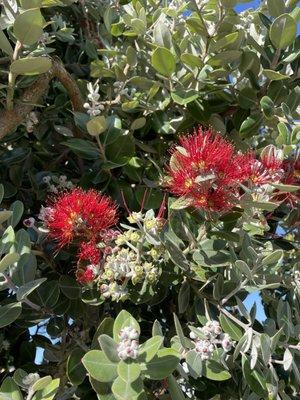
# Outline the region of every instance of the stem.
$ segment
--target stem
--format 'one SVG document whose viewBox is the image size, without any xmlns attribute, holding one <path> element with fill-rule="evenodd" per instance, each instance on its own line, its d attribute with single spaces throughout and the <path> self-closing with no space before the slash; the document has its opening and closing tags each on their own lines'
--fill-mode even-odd
<svg viewBox="0 0 300 400">
<path fill-rule="evenodd" d="M 240 282 L 240 284 L 225 297 L 223 299 L 221 302 L 221 305 L 223 305 L 233 296 L 239 291 L 244 288 L 244 286 L 248 283 L 248 279 L 243 280 L 245 281 Z"/>
<path fill-rule="evenodd" d="M 8 78 L 7 100 L 7 110 L 13 110 L 13 102 L 14 92 L 15 82 L 17 75 L 12 72 L 10 70 Z M 17 41 L 15 46 L 12 58 L 12 62 L 13 61 L 17 60 L 19 51 L 20 50 L 22 46 L 21 42 Z"/>
<path fill-rule="evenodd" d="M 281 54 L 281 49 L 279 48 L 277 48 L 275 53 L 274 56 L 274 57 L 271 64 L 270 65 L 270 69 L 274 69 L 277 65 Z"/>
<path fill-rule="evenodd" d="M 27 400 L 31 400 L 35 392 L 31 389 L 29 389 L 26 399 Z"/>
<path fill-rule="evenodd" d="M 220 306 L 218 306 L 219 311 L 229 318 L 244 329 L 245 330 L 247 330 L 250 326 L 250 324 L 245 324 L 241 321 L 235 317 L 229 312 L 224 308 L 223 308 Z M 259 335 L 260 335 L 260 333 L 255 331 L 254 332 Z"/>
<path fill-rule="evenodd" d="M 96 135 L 96 139 L 98 146 L 100 150 L 101 155 L 103 159 L 103 161 L 105 161 L 106 163 L 107 159 L 105 153 L 105 149 L 100 140 L 99 135 Z"/>
<path fill-rule="evenodd" d="M 204 27 L 206 34 L 207 38 L 208 37 L 210 36 L 204 20 L 202 15 L 201 11 L 198 6 L 196 0 L 191 0 L 191 2 L 194 6 L 196 10 L 196 12 L 198 15 Z"/>
</svg>

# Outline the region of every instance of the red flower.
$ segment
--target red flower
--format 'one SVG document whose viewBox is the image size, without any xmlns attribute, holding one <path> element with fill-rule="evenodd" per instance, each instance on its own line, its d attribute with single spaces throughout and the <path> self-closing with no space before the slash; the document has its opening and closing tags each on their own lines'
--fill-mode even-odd
<svg viewBox="0 0 300 400">
<path fill-rule="evenodd" d="M 297 202 L 300 202 L 300 159 L 299 155 L 293 159 L 285 160 L 282 165 L 283 171 L 283 177 L 280 183 L 287 185 L 299 186 L 299 190 L 293 192 L 281 193 L 276 192 L 272 200 L 283 201 L 288 201 L 293 208 Z"/>
<path fill-rule="evenodd" d="M 77 272 L 76 277 L 78 282 L 82 284 L 87 284 L 93 282 L 94 278 L 95 280 L 94 266 L 92 265 L 88 265 L 85 270 L 81 270 Z"/>
<path fill-rule="evenodd" d="M 87 261 L 90 263 L 94 264 L 98 264 L 100 261 L 101 256 L 101 252 L 100 250 L 94 242 L 90 242 L 88 243 L 84 242 L 80 244 L 78 259 L 81 261 Z"/>
<path fill-rule="evenodd" d="M 179 139 L 180 146 L 175 147 L 171 152 L 170 164 L 168 170 L 169 179 L 167 185 L 171 192 L 178 196 L 183 196 L 189 200 L 191 205 L 201 208 L 207 211 L 224 211 L 234 206 L 238 192 L 239 184 L 249 179 L 253 157 L 250 153 L 244 154 L 236 154 L 234 146 L 220 135 L 213 133 L 210 129 L 204 131 L 201 127 L 192 135 L 184 136 Z"/>
<path fill-rule="evenodd" d="M 283 159 L 281 150 L 277 150 L 272 144 L 264 148 L 260 156 L 260 160 L 254 160 L 252 164 L 252 169 L 250 179 L 254 185 L 261 185 L 269 183 L 274 183 L 279 182 L 283 175 Z"/>
<path fill-rule="evenodd" d="M 96 242 L 100 240 L 103 233 L 117 222 L 117 214 L 116 207 L 110 198 L 103 195 L 93 190 L 85 191 L 79 188 L 75 188 L 69 192 L 65 192 L 53 198 L 50 203 L 51 212 L 45 222 L 48 229 L 50 237 L 57 241 L 60 247 L 69 244 L 75 240 L 80 243 L 85 242 Z"/>
</svg>

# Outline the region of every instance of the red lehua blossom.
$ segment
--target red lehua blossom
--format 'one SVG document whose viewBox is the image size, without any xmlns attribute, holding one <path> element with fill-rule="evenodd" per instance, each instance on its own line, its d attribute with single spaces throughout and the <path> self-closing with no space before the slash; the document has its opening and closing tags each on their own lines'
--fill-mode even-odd
<svg viewBox="0 0 300 400">
<path fill-rule="evenodd" d="M 299 190 L 293 192 L 281 193 L 276 192 L 273 199 L 279 201 L 288 201 L 293 208 L 297 202 L 300 202 L 300 159 L 299 155 L 293 159 L 285 160 L 282 166 L 284 173 L 283 177 L 280 183 L 287 185 L 299 186 Z"/>
<path fill-rule="evenodd" d="M 178 196 L 183 196 L 189 200 L 191 205 L 201 208 L 207 211 L 223 211 L 233 207 L 237 196 L 239 184 L 249 179 L 252 164 L 254 159 L 252 154 L 236 154 L 233 145 L 219 134 L 209 129 L 204 131 L 201 127 L 192 135 L 184 136 L 179 139 L 180 146 L 173 148 L 171 152 L 171 158 L 168 170 L 169 179 L 167 185 L 171 192 Z"/>
<path fill-rule="evenodd" d="M 80 261 L 88 261 L 88 262 L 93 264 L 97 264 L 100 262 L 101 256 L 101 252 L 94 242 L 90 242 L 88 243 L 84 242 L 80 244 L 80 245 L 78 257 Z"/>
<path fill-rule="evenodd" d="M 94 278 L 95 280 L 94 266 L 92 265 L 88 265 L 85 270 L 81 270 L 77 272 L 76 277 L 78 282 L 82 284 L 87 284 L 93 282 Z"/>
<path fill-rule="evenodd" d="M 281 150 L 276 149 L 272 144 L 264 148 L 260 156 L 260 160 L 254 160 L 252 164 L 252 169 L 251 173 L 250 178 L 253 184 L 258 185 L 264 185 L 263 184 L 279 182 L 283 175 L 283 159 Z"/>
<path fill-rule="evenodd" d="M 53 198 L 50 205 L 52 210 L 49 216 L 46 220 L 46 225 L 49 230 L 49 236 L 58 242 L 60 248 L 68 244 L 75 240 L 82 242 L 96 242 L 100 240 L 103 233 L 117 222 L 117 212 L 116 207 L 110 198 L 99 193 L 92 189 L 85 191 L 79 188 L 75 188 L 68 192 L 65 192 Z"/>
</svg>

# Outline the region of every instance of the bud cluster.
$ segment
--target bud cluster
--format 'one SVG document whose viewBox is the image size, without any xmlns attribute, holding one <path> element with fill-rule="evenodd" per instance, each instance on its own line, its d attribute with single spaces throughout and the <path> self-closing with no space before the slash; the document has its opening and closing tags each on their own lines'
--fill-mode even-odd
<svg viewBox="0 0 300 400">
<path fill-rule="evenodd" d="M 100 97 L 99 90 L 100 88 L 98 84 L 93 85 L 92 83 L 88 83 L 87 85 L 88 93 L 88 102 L 84 103 L 84 107 L 87 111 L 87 112 L 91 117 L 98 116 L 103 111 L 105 107 L 99 102 Z"/>
<path fill-rule="evenodd" d="M 127 229 L 114 238 L 110 245 L 111 252 L 104 257 L 101 269 L 103 271 L 98 280 L 103 297 L 115 300 L 125 300 L 128 296 L 128 283 L 135 285 L 142 283 L 151 285 L 156 283 L 160 275 L 160 266 L 163 261 L 163 251 L 162 246 L 158 239 L 154 240 L 156 244 L 152 244 L 150 235 L 156 235 L 162 227 L 162 219 L 155 217 L 153 211 L 148 211 L 145 215 L 140 212 L 131 213 L 128 219 L 131 224 L 137 224 L 137 228 L 126 226 Z"/>
<path fill-rule="evenodd" d="M 38 380 L 40 379 L 40 375 L 37 373 L 30 373 L 24 377 L 22 381 L 22 382 L 25 386 L 30 387 Z"/>
<path fill-rule="evenodd" d="M 121 330 L 119 334 L 120 342 L 117 347 L 117 353 L 121 360 L 125 360 L 129 358 L 134 359 L 138 358 L 139 352 L 139 332 L 131 326 L 127 326 L 122 329 Z"/>
<path fill-rule="evenodd" d="M 74 188 L 74 184 L 70 181 L 69 181 L 65 175 L 62 175 L 58 177 L 54 175 L 51 176 L 49 175 L 43 177 L 43 181 L 47 186 L 47 190 L 50 192 L 57 194 L 61 191 L 63 190 L 70 189 Z"/>
<path fill-rule="evenodd" d="M 108 284 L 104 283 L 100 285 L 100 292 L 105 299 L 109 299 L 109 298 L 114 301 L 123 301 L 127 299 L 128 297 L 128 290 L 126 287 L 115 282 L 112 282 Z"/>
<path fill-rule="evenodd" d="M 194 341 L 195 346 L 195 350 L 200 354 L 202 360 L 206 360 L 211 358 L 214 351 L 218 346 L 218 345 L 222 347 L 225 352 L 230 351 L 235 344 L 227 333 L 223 333 L 222 329 L 218 321 L 208 321 L 202 328 L 198 328 L 199 332 L 199 337 L 193 330 L 190 334 L 190 338 Z"/>
</svg>

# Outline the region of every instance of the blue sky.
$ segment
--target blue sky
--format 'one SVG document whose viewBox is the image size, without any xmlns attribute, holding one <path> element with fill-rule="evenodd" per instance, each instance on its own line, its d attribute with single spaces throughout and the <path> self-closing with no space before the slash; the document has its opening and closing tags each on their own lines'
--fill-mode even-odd
<svg viewBox="0 0 300 400">
<path fill-rule="evenodd" d="M 246 9 L 251 8 L 257 8 L 259 6 L 260 2 L 260 0 L 253 0 L 246 3 L 237 5 L 235 8 L 236 11 L 239 12 L 240 12 Z"/>
</svg>

